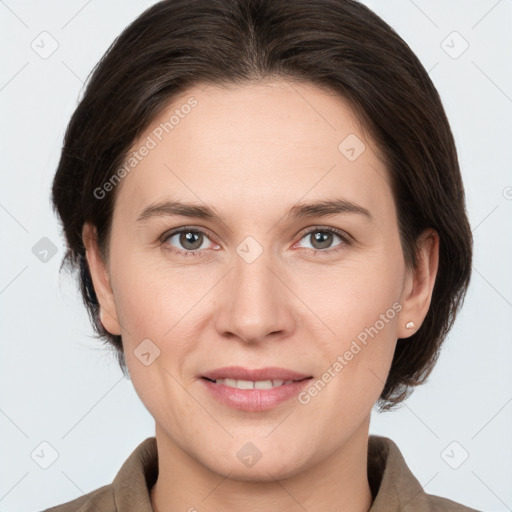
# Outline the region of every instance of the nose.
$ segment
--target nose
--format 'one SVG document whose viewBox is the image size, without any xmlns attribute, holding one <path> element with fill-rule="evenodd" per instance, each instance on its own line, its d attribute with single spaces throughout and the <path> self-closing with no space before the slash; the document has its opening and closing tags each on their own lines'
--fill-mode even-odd
<svg viewBox="0 0 512 512">
<path fill-rule="evenodd" d="M 295 327 L 295 318 L 293 314 L 294 296 L 286 284 L 286 277 L 276 261 L 264 251 L 253 261 L 247 260 L 237 254 L 234 259 L 234 266 L 223 281 L 222 285 L 217 291 L 216 329 L 221 336 L 235 338 L 249 344 L 260 343 L 267 339 L 285 338 L 291 336 Z"/>
</svg>

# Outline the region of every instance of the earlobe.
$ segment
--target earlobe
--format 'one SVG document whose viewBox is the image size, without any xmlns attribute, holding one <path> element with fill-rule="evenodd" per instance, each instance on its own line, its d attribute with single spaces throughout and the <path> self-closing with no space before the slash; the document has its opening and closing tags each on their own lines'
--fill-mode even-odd
<svg viewBox="0 0 512 512">
<path fill-rule="evenodd" d="M 405 283 L 402 302 L 403 308 L 400 313 L 400 322 L 397 334 L 398 338 L 406 338 L 412 335 L 419 329 L 427 314 L 430 306 L 433 291 L 437 274 L 439 258 L 439 235 L 434 229 L 427 229 L 420 236 L 418 241 L 417 260 L 416 268 L 409 270 Z"/>
<path fill-rule="evenodd" d="M 105 329 L 112 335 L 120 335 L 121 331 L 114 300 L 114 296 L 111 285 L 106 265 L 100 254 L 97 241 L 96 227 L 87 222 L 83 225 L 82 235 L 84 246 L 87 250 L 85 255 L 88 265 L 95 292 L 100 305 L 100 320 Z"/>
</svg>

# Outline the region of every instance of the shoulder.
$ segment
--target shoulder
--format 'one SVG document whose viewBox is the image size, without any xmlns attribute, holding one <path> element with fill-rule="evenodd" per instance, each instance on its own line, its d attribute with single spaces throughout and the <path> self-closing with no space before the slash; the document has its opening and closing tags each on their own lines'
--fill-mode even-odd
<svg viewBox="0 0 512 512">
<path fill-rule="evenodd" d="M 426 493 L 424 489 L 411 471 L 398 447 L 391 439 L 382 436 L 370 435 L 369 439 L 368 452 L 368 476 L 374 499 L 370 512 L 450 512 L 480 512 L 474 509 L 446 498 Z"/>
<path fill-rule="evenodd" d="M 44 510 L 43 512 L 115 512 L 123 510 L 151 511 L 150 489 L 156 481 L 158 474 L 158 455 L 155 437 L 149 437 L 139 444 L 126 460 L 110 485 L 103 486 L 93 491 L 83 495 L 73 500 Z"/>
<path fill-rule="evenodd" d="M 114 499 L 113 486 L 110 484 L 101 487 L 89 493 L 67 502 L 44 510 L 43 512 L 89 512 L 101 510 L 101 512 L 116 512 L 117 510 Z"/>
<path fill-rule="evenodd" d="M 475 509 L 466 506 L 460 503 L 442 497 L 429 494 L 425 494 L 424 499 L 425 505 L 428 506 L 428 510 L 434 512 L 480 512 Z"/>
</svg>

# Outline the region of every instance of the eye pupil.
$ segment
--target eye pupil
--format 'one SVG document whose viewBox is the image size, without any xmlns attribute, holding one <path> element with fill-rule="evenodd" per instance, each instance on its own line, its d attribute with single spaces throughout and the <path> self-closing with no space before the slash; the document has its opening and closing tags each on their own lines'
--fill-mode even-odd
<svg viewBox="0 0 512 512">
<path fill-rule="evenodd" d="M 311 244 L 316 248 L 321 249 L 328 248 L 332 243 L 332 233 L 325 232 L 321 231 L 318 231 L 314 233 L 314 237 L 315 243 L 319 242 L 320 243 L 320 247 L 316 247 L 315 244 Z"/>
<path fill-rule="evenodd" d="M 182 245 L 184 247 L 191 250 L 196 250 L 201 246 L 202 242 L 201 238 L 202 234 L 197 232 L 187 231 L 182 233 L 180 237 L 180 242 Z M 188 243 L 192 243 L 192 247 L 185 245 Z M 199 239 L 199 243 L 197 243 L 198 241 Z"/>
</svg>

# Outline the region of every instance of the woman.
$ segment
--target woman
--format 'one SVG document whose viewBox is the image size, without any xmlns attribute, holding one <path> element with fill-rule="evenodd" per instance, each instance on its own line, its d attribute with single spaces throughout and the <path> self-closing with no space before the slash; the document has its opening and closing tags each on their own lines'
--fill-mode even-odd
<svg viewBox="0 0 512 512">
<path fill-rule="evenodd" d="M 53 187 L 53 203 L 61 219 L 69 250 L 64 261 L 80 270 L 82 293 L 98 334 L 115 348 L 122 368 L 155 421 L 156 436 L 143 441 L 122 467 L 113 483 L 49 511 L 274 510 L 343 511 L 438 510 L 469 511 L 467 506 L 427 494 L 407 467 L 397 447 L 389 438 L 369 435 L 370 412 L 376 402 L 383 411 L 401 403 L 429 374 L 464 298 L 470 278 L 472 241 L 455 144 L 440 98 L 424 68 L 405 42 L 370 10 L 354 0 L 166 0 L 148 9 L 119 36 L 96 68 L 69 125 Z"/>
</svg>

